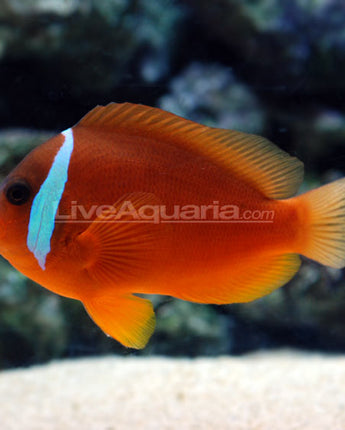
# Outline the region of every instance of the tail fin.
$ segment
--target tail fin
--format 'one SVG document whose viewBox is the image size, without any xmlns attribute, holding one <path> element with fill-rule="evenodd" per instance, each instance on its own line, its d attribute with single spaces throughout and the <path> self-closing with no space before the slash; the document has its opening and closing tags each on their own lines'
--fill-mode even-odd
<svg viewBox="0 0 345 430">
<path fill-rule="evenodd" d="M 308 192 L 298 197 L 304 204 L 307 210 L 307 224 L 310 226 L 306 230 L 306 239 L 303 252 L 304 255 L 325 265 L 336 268 L 341 268 L 345 266 L 345 177 L 334 182 Z"/>
</svg>

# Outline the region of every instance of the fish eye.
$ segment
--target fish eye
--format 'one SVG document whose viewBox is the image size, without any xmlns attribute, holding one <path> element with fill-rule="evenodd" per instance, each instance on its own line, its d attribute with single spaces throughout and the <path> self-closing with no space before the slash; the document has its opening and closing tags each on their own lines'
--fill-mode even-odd
<svg viewBox="0 0 345 430">
<path fill-rule="evenodd" d="M 28 184 L 23 181 L 17 181 L 10 185 L 7 189 L 5 193 L 6 197 L 9 202 L 10 203 L 14 205 L 19 205 L 17 206 L 24 204 L 29 200 L 31 193 L 30 186 L 29 188 Z"/>
</svg>

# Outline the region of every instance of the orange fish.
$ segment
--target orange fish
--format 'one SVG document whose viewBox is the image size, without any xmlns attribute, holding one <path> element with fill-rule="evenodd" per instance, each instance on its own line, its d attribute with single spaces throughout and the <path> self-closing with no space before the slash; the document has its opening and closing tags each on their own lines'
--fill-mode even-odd
<svg viewBox="0 0 345 430">
<path fill-rule="evenodd" d="M 134 294 L 162 294 L 193 302 L 220 304 L 251 301 L 267 294 L 289 281 L 300 268 L 300 254 L 332 267 L 340 268 L 345 266 L 345 178 L 293 198 L 303 178 L 303 164 L 262 137 L 234 131 L 206 127 L 155 108 L 125 103 L 96 107 L 77 124 L 34 149 L 6 178 L 0 189 L 0 252 L 19 271 L 55 293 L 81 301 L 90 315 L 103 331 L 128 347 L 143 348 L 153 332 L 155 317 L 151 302 Z"/>
</svg>

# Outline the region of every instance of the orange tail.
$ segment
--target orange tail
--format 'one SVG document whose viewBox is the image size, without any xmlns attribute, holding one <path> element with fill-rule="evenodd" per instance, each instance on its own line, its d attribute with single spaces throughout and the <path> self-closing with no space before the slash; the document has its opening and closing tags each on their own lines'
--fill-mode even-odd
<svg viewBox="0 0 345 430">
<path fill-rule="evenodd" d="M 336 268 L 341 268 L 345 266 L 345 177 L 332 183 L 326 185 L 297 197 L 300 200 L 301 206 L 304 210 L 304 217 L 303 221 L 304 225 L 305 233 L 301 251 L 302 254 L 325 265 Z"/>
</svg>

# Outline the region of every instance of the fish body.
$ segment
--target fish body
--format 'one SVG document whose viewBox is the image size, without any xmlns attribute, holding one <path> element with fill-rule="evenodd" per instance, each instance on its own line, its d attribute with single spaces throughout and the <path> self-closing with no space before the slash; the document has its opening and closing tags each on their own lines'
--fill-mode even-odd
<svg viewBox="0 0 345 430">
<path fill-rule="evenodd" d="M 293 197 L 303 179 L 303 164 L 260 137 L 233 131 L 209 128 L 154 108 L 129 104 L 111 104 L 104 107 L 96 107 L 76 125 L 34 149 L 5 180 L 0 191 L 0 252 L 15 267 L 27 276 L 55 293 L 82 301 L 90 315 L 103 330 L 127 346 L 140 348 L 145 345 L 154 328 L 154 313 L 150 301 L 133 295 L 137 293 L 168 295 L 193 302 L 218 304 L 250 301 L 267 294 L 290 280 L 300 267 L 299 253 L 333 267 L 343 267 L 345 263 L 345 181 L 341 180 L 297 197 Z"/>
</svg>

